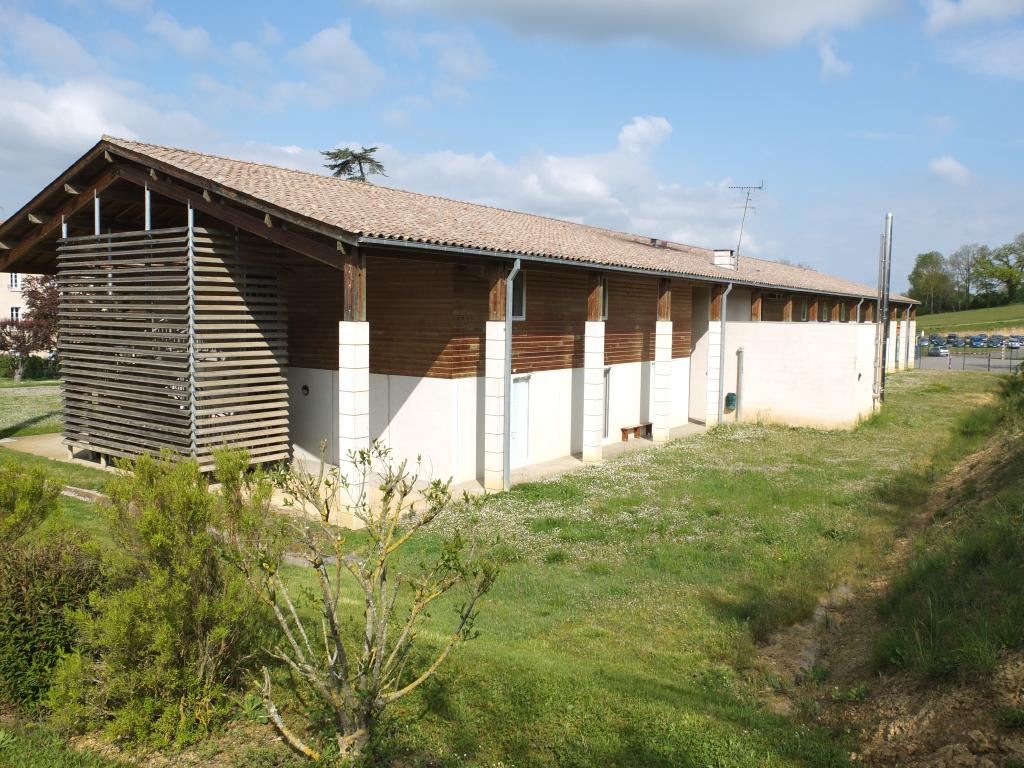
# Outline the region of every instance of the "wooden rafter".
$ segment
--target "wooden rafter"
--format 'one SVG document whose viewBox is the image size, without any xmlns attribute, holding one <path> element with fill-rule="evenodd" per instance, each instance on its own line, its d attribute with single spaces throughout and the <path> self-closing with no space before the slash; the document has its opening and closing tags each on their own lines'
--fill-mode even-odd
<svg viewBox="0 0 1024 768">
<path fill-rule="evenodd" d="M 205 200 L 201 192 L 184 188 L 162 180 L 155 180 L 145 170 L 129 167 L 119 167 L 116 175 L 140 186 L 148 186 L 151 191 L 179 202 L 192 205 L 193 209 L 206 213 L 222 221 L 288 249 L 335 268 L 341 268 L 340 253 L 335 249 L 294 232 L 277 227 L 268 227 L 262 218 L 224 204 Z"/>
<path fill-rule="evenodd" d="M 62 222 L 70 218 L 85 206 L 92 204 L 94 198 L 118 179 L 118 169 L 114 168 L 107 171 L 82 194 L 75 196 L 70 199 L 20 241 L 17 246 L 6 252 L 0 259 L 0 271 L 5 271 L 9 265 L 19 260 L 55 231 L 59 231 Z"/>
</svg>

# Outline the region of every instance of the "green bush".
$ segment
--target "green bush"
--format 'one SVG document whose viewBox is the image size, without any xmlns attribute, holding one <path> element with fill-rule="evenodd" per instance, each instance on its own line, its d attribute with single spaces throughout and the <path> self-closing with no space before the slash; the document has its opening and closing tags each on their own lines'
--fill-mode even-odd
<svg viewBox="0 0 1024 768">
<path fill-rule="evenodd" d="M 59 377 L 59 362 L 55 355 L 41 357 L 33 355 L 27 359 L 23 373 L 23 378 L 27 380 L 54 379 Z M 12 356 L 8 354 L 0 354 L 0 378 L 13 378 L 16 367 Z"/>
<path fill-rule="evenodd" d="M 223 720 L 230 708 L 229 693 L 243 682 L 250 661 L 259 646 L 263 613 L 233 568 L 223 560 L 214 528 L 216 500 L 208 491 L 207 482 L 195 463 L 144 457 L 123 467 L 133 472 L 112 482 L 109 490 L 120 557 L 113 565 L 113 588 L 91 602 L 91 613 L 79 612 L 76 623 L 82 635 L 82 647 L 60 661 L 49 699 L 54 724 L 69 730 L 102 726 L 114 738 L 160 747 L 193 743 Z"/>
<path fill-rule="evenodd" d="M 38 544 L 8 546 L 0 550 L 0 699 L 27 711 L 33 712 L 49 687 L 54 667 L 61 654 L 71 651 L 74 644 L 74 631 L 68 611 L 85 607 L 90 593 L 103 582 L 99 557 L 64 536 Z"/>
<path fill-rule="evenodd" d="M 11 461 L 0 465 L 0 548 L 9 546 L 38 525 L 55 510 L 62 488 L 40 468 L 22 466 Z"/>
</svg>

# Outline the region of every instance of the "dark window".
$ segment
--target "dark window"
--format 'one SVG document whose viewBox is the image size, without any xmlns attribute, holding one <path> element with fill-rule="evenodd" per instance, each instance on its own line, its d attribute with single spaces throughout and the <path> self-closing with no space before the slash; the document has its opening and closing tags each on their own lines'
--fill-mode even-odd
<svg viewBox="0 0 1024 768">
<path fill-rule="evenodd" d="M 513 280 L 512 295 L 512 320 L 525 320 L 525 285 L 523 272 L 519 272 Z"/>
</svg>

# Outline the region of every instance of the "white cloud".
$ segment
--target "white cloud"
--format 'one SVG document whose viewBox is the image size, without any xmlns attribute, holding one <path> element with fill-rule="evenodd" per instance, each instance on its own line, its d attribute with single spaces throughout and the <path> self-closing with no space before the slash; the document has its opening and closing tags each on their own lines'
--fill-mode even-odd
<svg viewBox="0 0 1024 768">
<path fill-rule="evenodd" d="M 955 64 L 970 72 L 992 77 L 1024 80 L 1024 30 L 1008 29 L 997 33 L 967 41 L 956 45 L 949 53 L 950 60 Z"/>
<path fill-rule="evenodd" d="M 293 60 L 306 68 L 308 80 L 277 83 L 272 89 L 272 95 L 284 100 L 298 100 L 316 107 L 324 107 L 350 100 L 364 98 L 374 91 L 384 79 L 384 73 L 352 38 L 350 21 L 342 20 L 334 26 L 323 29 L 293 51 L 290 55 Z"/>
<path fill-rule="evenodd" d="M 827 41 L 823 41 L 819 44 L 818 51 L 821 62 L 820 73 L 820 77 L 825 80 L 835 77 L 846 77 L 851 73 L 852 67 L 848 62 L 843 60 L 837 55 L 831 42 Z"/>
<path fill-rule="evenodd" d="M 261 27 L 260 40 L 264 45 L 271 46 L 279 44 L 282 40 L 281 34 L 275 26 L 268 22 L 264 21 Z"/>
<path fill-rule="evenodd" d="M 931 173 L 941 178 L 958 185 L 965 185 L 970 181 L 971 175 L 968 169 L 961 163 L 951 156 L 946 155 L 933 159 L 929 164 L 929 169 Z"/>
<path fill-rule="evenodd" d="M 431 32 L 417 36 L 417 41 L 422 45 L 433 49 L 436 55 L 436 66 L 440 73 L 458 80 L 471 80 L 483 78 L 491 67 L 491 62 L 474 36 L 467 32 Z"/>
<path fill-rule="evenodd" d="M 263 49 L 253 43 L 246 41 L 239 41 L 232 44 L 229 48 L 229 53 L 233 62 L 250 70 L 259 71 L 264 71 L 271 68 L 271 61 Z"/>
<path fill-rule="evenodd" d="M 538 151 L 508 162 L 491 153 L 471 154 L 445 150 L 415 155 L 382 143 L 378 154 L 389 175 L 375 183 L 549 216 L 698 245 L 727 248 L 736 242 L 739 221 L 735 193 L 728 189 L 729 179 L 693 185 L 659 179 L 651 151 L 671 134 L 671 125 L 662 117 L 639 117 L 624 126 L 611 150 L 595 154 L 559 155 Z M 314 150 L 251 143 L 221 150 L 228 154 L 322 173 L 322 157 Z M 766 247 L 759 238 L 758 227 L 749 222 L 744 238 L 744 249 L 753 256 Z"/>
<path fill-rule="evenodd" d="M 26 76 L 16 77 L 0 74 L 0 178 L 5 179 L 0 194 L 0 204 L 9 215 L 106 133 L 150 141 L 191 145 L 208 141 L 210 132 L 200 120 L 183 109 L 158 107 L 156 98 L 137 83 L 101 76 L 68 79 L 55 86 Z"/>
<path fill-rule="evenodd" d="M 899 5 L 898 0 L 696 0 L 559 0 L 487 0 L 370 0 L 379 6 L 396 11 L 438 11 L 459 19 L 484 18 L 501 23 L 520 33 L 591 41 L 612 40 L 650 40 L 672 46 L 752 46 L 760 48 L 777 48 L 793 44 L 812 34 L 856 26 L 867 18 Z"/>
<path fill-rule="evenodd" d="M 200 26 L 184 27 L 176 19 L 165 12 L 160 11 L 149 22 L 146 27 L 147 31 L 161 39 L 179 54 L 183 56 L 196 57 L 210 54 L 214 50 L 208 32 Z"/>
<path fill-rule="evenodd" d="M 43 73 L 60 76 L 79 76 L 96 71 L 99 67 L 94 57 L 79 44 L 77 40 L 63 29 L 37 16 L 8 7 L 0 7 L 4 20 L 0 27 L 0 41 L 9 46 L 13 52 L 24 58 L 21 63 L 29 63 Z"/>
<path fill-rule="evenodd" d="M 631 153 L 638 153 L 650 149 L 666 140 L 671 135 L 672 127 L 668 120 L 663 117 L 654 116 L 638 117 L 633 118 L 631 122 L 622 128 L 618 135 L 618 143 L 620 148 Z"/>
<path fill-rule="evenodd" d="M 927 16 L 926 27 L 930 32 L 938 32 L 951 27 L 968 25 L 993 21 L 1003 21 L 1016 15 L 1024 13 L 1024 0 L 924 0 L 924 5 Z"/>
</svg>

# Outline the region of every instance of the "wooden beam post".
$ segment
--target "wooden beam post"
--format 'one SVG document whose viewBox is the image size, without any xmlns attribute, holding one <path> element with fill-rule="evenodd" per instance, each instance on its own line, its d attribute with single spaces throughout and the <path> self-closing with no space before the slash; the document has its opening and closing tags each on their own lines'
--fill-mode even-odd
<svg viewBox="0 0 1024 768">
<path fill-rule="evenodd" d="M 808 319 L 811 323 L 819 320 L 819 311 L 820 301 L 816 296 L 810 299 L 808 314 Z"/>
<path fill-rule="evenodd" d="M 785 302 L 783 306 L 783 322 L 793 322 L 794 297 L 792 294 L 788 294 L 785 299 Z"/>
<path fill-rule="evenodd" d="M 657 309 L 657 321 L 670 321 L 672 318 L 672 296 L 671 279 L 667 278 L 662 278 L 659 282 L 659 291 Z"/>
<path fill-rule="evenodd" d="M 488 321 L 504 321 L 506 317 L 506 305 L 508 266 L 502 263 L 495 263 L 488 266 L 489 289 L 488 300 L 489 307 L 488 316 Z"/>
<path fill-rule="evenodd" d="M 720 321 L 722 318 L 722 297 L 724 289 L 722 285 L 714 285 L 711 289 L 709 313 L 709 319 L 712 321 Z"/>
<path fill-rule="evenodd" d="M 831 305 L 831 322 L 839 322 L 841 315 L 840 305 L 844 303 L 840 300 L 836 300 Z"/>
<path fill-rule="evenodd" d="M 343 282 L 343 306 L 342 319 L 346 321 L 357 321 L 361 322 L 366 320 L 366 267 L 365 256 L 360 248 L 353 246 L 347 246 L 342 252 Z"/>
<path fill-rule="evenodd" d="M 602 318 L 602 310 L 604 301 L 603 292 L 604 281 L 601 273 L 595 271 L 590 273 L 589 278 L 589 287 L 587 305 L 587 321 L 600 321 Z"/>
<path fill-rule="evenodd" d="M 751 306 L 751 321 L 756 321 L 758 322 L 762 320 L 763 302 L 763 294 L 759 291 L 755 291 L 752 293 Z"/>
</svg>

